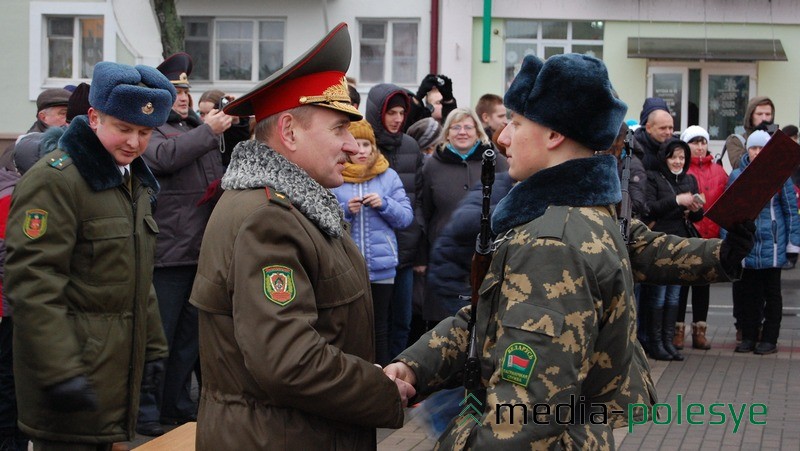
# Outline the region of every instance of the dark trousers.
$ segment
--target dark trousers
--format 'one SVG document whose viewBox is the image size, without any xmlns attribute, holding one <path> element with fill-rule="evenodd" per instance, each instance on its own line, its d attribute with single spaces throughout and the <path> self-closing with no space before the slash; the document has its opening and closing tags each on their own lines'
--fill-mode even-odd
<svg viewBox="0 0 800 451">
<path fill-rule="evenodd" d="M 387 365 L 393 356 L 389 356 L 389 308 L 392 301 L 394 286 L 393 284 L 381 284 L 371 283 L 371 289 L 373 301 L 376 362 L 382 366 Z"/>
<path fill-rule="evenodd" d="M 13 324 L 12 317 L 4 317 L 0 323 L 0 451 L 20 451 L 27 450 L 27 439 L 22 435 L 17 426 L 17 406 L 13 373 L 13 357 L 12 346 Z"/>
<path fill-rule="evenodd" d="M 405 350 L 408 345 L 412 314 L 412 291 L 414 284 L 415 275 L 411 266 L 407 266 L 402 268 L 398 268 L 396 273 L 392 299 L 390 305 L 389 342 L 389 357 L 393 358 Z"/>
<path fill-rule="evenodd" d="M 688 301 L 689 292 L 691 289 L 691 294 L 692 298 L 691 302 L 693 310 L 692 315 L 693 322 L 706 322 L 708 314 L 710 298 L 710 285 L 699 285 L 695 286 L 682 286 L 680 292 L 679 307 L 677 322 L 685 322 L 686 313 Z"/>
<path fill-rule="evenodd" d="M 751 269 L 744 268 L 741 280 L 734 282 L 732 288 L 734 307 L 734 313 L 738 312 L 737 321 L 742 331 L 742 339 L 757 341 L 759 325 L 763 327 L 761 341 L 773 344 L 777 344 L 782 316 L 781 268 Z"/>
<path fill-rule="evenodd" d="M 196 417 L 197 406 L 190 396 L 192 372 L 199 357 L 198 313 L 196 308 L 188 302 L 197 269 L 197 265 L 176 267 L 154 268 L 153 283 L 157 294 L 160 314 L 169 349 L 169 356 L 165 366 L 166 370 L 164 377 L 163 389 L 158 394 L 142 393 L 138 419 L 139 423 L 162 421 L 166 422 L 191 420 Z"/>
</svg>

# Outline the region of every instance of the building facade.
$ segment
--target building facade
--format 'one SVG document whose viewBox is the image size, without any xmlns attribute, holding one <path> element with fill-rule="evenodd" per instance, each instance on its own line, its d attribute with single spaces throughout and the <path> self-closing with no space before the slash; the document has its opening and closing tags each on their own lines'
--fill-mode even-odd
<svg viewBox="0 0 800 451">
<path fill-rule="evenodd" d="M 348 22 L 353 40 L 353 58 L 348 75 L 357 80 L 358 91 L 365 93 L 376 83 L 391 82 L 415 91 L 423 76 L 432 71 L 451 76 L 459 105 L 473 105 L 483 93 L 503 94 L 526 54 L 532 53 L 544 58 L 557 53 L 573 52 L 590 54 L 605 60 L 618 95 L 629 105 L 629 118 L 637 118 L 644 98 L 655 95 L 666 99 L 674 113 L 677 131 L 695 123 L 710 130 L 713 152 L 727 135 L 740 128 L 747 99 L 757 95 L 769 95 L 776 104 L 776 122 L 782 125 L 800 122 L 800 89 L 795 76 L 800 68 L 800 6 L 797 0 L 577 0 L 554 2 L 534 0 L 407 0 L 391 2 L 380 0 L 194 0 L 176 2 L 186 33 L 185 48 L 193 57 L 192 91 L 197 94 L 212 87 L 238 95 L 302 53 L 340 21 Z M 93 64 L 106 59 L 129 64 L 157 65 L 162 59 L 158 25 L 150 0 L 121 0 L 45 1 L 7 0 L 0 37 L 3 48 L 3 73 L 10 90 L 6 96 L 13 112 L 0 126 L 0 134 L 13 135 L 27 129 L 35 114 L 35 98 L 42 89 L 90 80 Z"/>
</svg>

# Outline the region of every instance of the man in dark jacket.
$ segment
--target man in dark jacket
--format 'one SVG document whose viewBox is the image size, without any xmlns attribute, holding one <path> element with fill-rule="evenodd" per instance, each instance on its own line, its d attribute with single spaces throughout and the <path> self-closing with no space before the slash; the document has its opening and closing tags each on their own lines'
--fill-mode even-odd
<svg viewBox="0 0 800 451">
<path fill-rule="evenodd" d="M 378 148 L 388 160 L 390 167 L 398 173 L 411 203 L 415 205 L 416 193 L 421 183 L 421 168 L 423 164 L 423 155 L 416 141 L 403 132 L 407 114 L 411 107 L 411 101 L 405 90 L 393 84 L 378 84 L 368 92 L 366 118 L 374 130 Z M 399 263 L 395 279 L 395 290 L 390 313 L 389 352 L 392 358 L 406 347 L 410 330 L 411 314 L 412 290 L 414 279 L 413 269 L 420 242 L 421 228 L 417 218 L 409 227 L 396 231 L 398 243 Z"/>
<path fill-rule="evenodd" d="M 6 232 L 5 294 L 14 308 L 14 365 L 20 429 L 33 438 L 35 449 L 108 450 L 113 442 L 133 439 L 141 386 L 155 386 L 162 373 L 167 348 L 152 286 L 152 274 L 157 228 L 150 208 L 159 186 L 141 156 L 147 146 L 153 128 L 164 123 L 177 93 L 166 78 L 152 67 L 101 62 L 94 69 L 88 116 L 77 116 L 59 139 L 59 149 L 38 161 L 20 180 L 14 191 Z"/>
<path fill-rule="evenodd" d="M 143 157 L 159 181 L 161 189 L 154 215 L 160 230 L 157 243 L 153 282 L 158 298 L 159 308 L 170 351 L 167 363 L 163 389 L 153 393 L 142 393 L 137 432 L 146 435 L 161 435 L 164 431 L 160 424 L 181 424 L 196 419 L 196 405 L 190 398 L 191 374 L 199 357 L 197 310 L 188 301 L 196 271 L 201 239 L 215 202 L 201 202 L 212 183 L 216 185 L 224 172 L 219 147 L 219 136 L 231 127 L 232 117 L 218 111 L 207 114 L 204 123 L 189 106 L 189 87 L 188 78 L 192 69 L 192 60 L 186 53 L 178 53 L 165 60 L 158 68 L 172 83 L 178 94 L 166 123 L 156 129 Z"/>
<path fill-rule="evenodd" d="M 415 393 L 408 384 L 385 377 L 372 362 L 375 357 L 372 302 L 366 266 L 346 227 L 339 203 L 329 189 L 342 185 L 345 156 L 355 154 L 358 146 L 348 129 L 349 122 L 362 116 L 350 103 L 344 73 L 349 65 L 351 46 L 346 24 L 340 24 L 311 50 L 227 106 L 226 114 L 257 117 L 256 139 L 238 144 L 221 184 L 225 190 L 210 218 L 203 242 L 191 301 L 200 311 L 201 362 L 203 375 L 196 443 L 197 451 L 273 449 L 364 450 L 376 449 L 376 427 L 401 427 L 407 398 Z"/>
<path fill-rule="evenodd" d="M 43 91 L 37 98 L 37 113 L 36 120 L 29 129 L 27 133 L 36 132 L 43 132 L 50 127 L 59 127 L 66 124 L 67 107 L 71 92 L 61 88 L 54 88 Z"/>
<path fill-rule="evenodd" d="M 640 126 L 634 133 L 634 153 L 643 163 L 645 170 L 658 170 L 659 165 L 657 157 L 660 145 L 666 140 L 671 137 L 674 129 L 674 120 L 665 101 L 659 98 L 647 98 L 644 103 L 640 116 Z"/>
<path fill-rule="evenodd" d="M 726 139 L 720 159 L 727 157 L 733 170 L 739 167 L 742 155 L 746 153 L 745 143 L 750 134 L 756 130 L 761 130 L 768 131 L 771 135 L 775 130 L 769 130 L 769 126 L 773 126 L 776 131 L 777 127 L 774 123 L 775 108 L 774 104 L 769 97 L 763 96 L 758 96 L 751 99 L 746 107 L 743 126 L 744 130 L 744 134 L 731 134 Z"/>
</svg>

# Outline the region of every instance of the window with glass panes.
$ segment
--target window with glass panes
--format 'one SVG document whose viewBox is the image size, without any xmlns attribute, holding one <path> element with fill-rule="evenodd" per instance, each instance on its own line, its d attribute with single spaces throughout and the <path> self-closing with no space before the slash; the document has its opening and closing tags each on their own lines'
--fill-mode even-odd
<svg viewBox="0 0 800 451">
<path fill-rule="evenodd" d="M 256 81 L 263 80 L 282 67 L 284 63 L 285 21 L 272 19 L 230 19 L 188 18 L 184 20 L 185 30 L 185 48 L 187 53 L 191 55 L 194 63 L 192 79 L 213 81 Z"/>
<path fill-rule="evenodd" d="M 51 16 L 46 18 L 47 48 L 47 66 L 46 73 L 49 78 L 80 79 L 88 79 L 92 77 L 94 65 L 103 60 L 104 18 L 102 17 Z"/>
<path fill-rule="evenodd" d="M 602 59 L 603 55 L 603 45 L 604 23 L 600 21 L 559 21 L 537 20 L 506 20 L 505 25 L 505 80 L 507 88 L 520 68 L 525 55 L 532 54 L 544 59 L 554 55 L 566 53 L 578 53 L 585 54 Z"/>
<path fill-rule="evenodd" d="M 376 83 L 387 82 L 399 84 L 417 84 L 419 23 L 412 21 L 378 20 L 371 19 L 360 22 L 359 33 L 359 83 Z"/>
</svg>

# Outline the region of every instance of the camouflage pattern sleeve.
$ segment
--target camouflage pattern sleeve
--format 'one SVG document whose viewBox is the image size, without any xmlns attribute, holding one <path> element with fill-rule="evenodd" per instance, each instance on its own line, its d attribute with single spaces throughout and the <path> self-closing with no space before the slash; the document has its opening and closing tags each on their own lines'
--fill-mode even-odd
<svg viewBox="0 0 800 451">
<path fill-rule="evenodd" d="M 701 285 L 719 282 L 725 282 L 730 280 L 719 261 L 721 239 L 685 238 L 652 231 L 640 221 L 634 219 L 631 223 L 631 243 L 628 247 L 635 282 L 661 285 Z"/>
<path fill-rule="evenodd" d="M 436 326 L 425 334 L 414 344 L 399 355 L 395 360 L 405 363 L 415 372 L 417 396 L 426 396 L 440 389 L 452 388 L 462 383 L 462 373 L 466 357 L 468 337 L 467 325 L 471 310 L 471 306 L 464 306 L 455 316 L 444 319 Z"/>
</svg>

